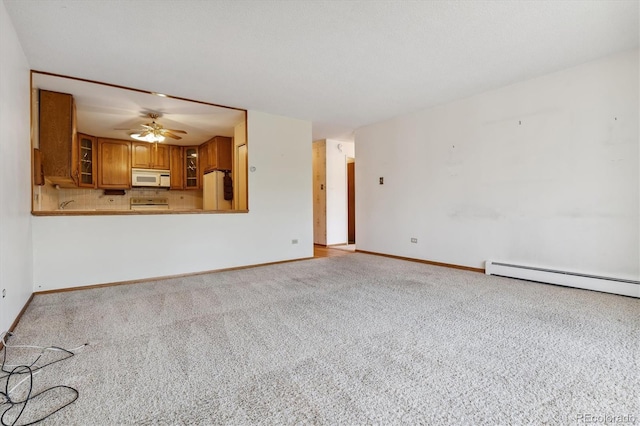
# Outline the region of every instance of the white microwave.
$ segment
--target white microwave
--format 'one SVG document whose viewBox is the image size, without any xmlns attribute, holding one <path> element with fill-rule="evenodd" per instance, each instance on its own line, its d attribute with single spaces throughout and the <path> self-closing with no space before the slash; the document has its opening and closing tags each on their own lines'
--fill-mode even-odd
<svg viewBox="0 0 640 426">
<path fill-rule="evenodd" d="M 170 170 L 139 169 L 132 169 L 132 187 L 163 187 L 170 188 Z"/>
</svg>

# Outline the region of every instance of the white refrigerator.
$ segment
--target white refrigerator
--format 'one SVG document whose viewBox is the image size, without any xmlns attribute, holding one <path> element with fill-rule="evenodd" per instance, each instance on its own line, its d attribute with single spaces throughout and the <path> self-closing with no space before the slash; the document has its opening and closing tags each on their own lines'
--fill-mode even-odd
<svg viewBox="0 0 640 426">
<path fill-rule="evenodd" d="M 224 172 L 220 171 L 213 171 L 204 175 L 203 182 L 203 210 L 232 210 L 232 200 L 224 200 L 224 184 L 223 180 L 224 176 Z"/>
</svg>

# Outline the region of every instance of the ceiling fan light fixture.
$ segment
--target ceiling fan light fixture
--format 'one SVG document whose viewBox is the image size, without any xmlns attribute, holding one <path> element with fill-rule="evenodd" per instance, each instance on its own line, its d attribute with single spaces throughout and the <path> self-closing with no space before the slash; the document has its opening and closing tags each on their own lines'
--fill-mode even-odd
<svg viewBox="0 0 640 426">
<path fill-rule="evenodd" d="M 137 140 L 152 143 L 158 142 L 162 142 L 166 139 L 163 135 L 150 133 L 144 135 L 140 133 L 131 133 L 130 137 Z"/>
<path fill-rule="evenodd" d="M 176 129 L 166 129 L 160 124 L 155 121 L 160 115 L 156 113 L 149 113 L 148 116 L 152 119 L 152 123 L 141 124 L 142 129 L 116 129 L 119 130 L 127 130 L 133 132 L 128 134 L 132 139 L 152 143 L 164 142 L 167 137 L 178 140 L 183 138 L 174 133 L 187 134 L 187 131 Z"/>
</svg>

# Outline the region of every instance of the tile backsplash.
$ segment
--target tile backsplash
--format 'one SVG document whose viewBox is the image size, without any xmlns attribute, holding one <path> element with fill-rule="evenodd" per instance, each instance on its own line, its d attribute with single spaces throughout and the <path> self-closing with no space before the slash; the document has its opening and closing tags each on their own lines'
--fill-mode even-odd
<svg viewBox="0 0 640 426">
<path fill-rule="evenodd" d="M 68 210 L 130 210 L 130 198 L 135 197 L 166 197 L 169 201 L 169 209 L 174 210 L 202 209 L 202 190 L 181 190 L 137 189 L 125 190 L 125 195 L 104 195 L 104 190 L 98 189 L 57 189 L 52 185 L 48 183 L 40 187 L 35 187 L 34 192 L 36 196 L 34 200 L 34 210 L 45 211 L 58 210 L 61 203 L 73 200 L 64 208 Z"/>
</svg>

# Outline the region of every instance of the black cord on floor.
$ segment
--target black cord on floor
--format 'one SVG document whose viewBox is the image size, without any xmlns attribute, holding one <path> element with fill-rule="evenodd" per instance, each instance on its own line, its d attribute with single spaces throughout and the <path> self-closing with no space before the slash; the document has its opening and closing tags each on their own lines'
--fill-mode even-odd
<svg viewBox="0 0 640 426">
<path fill-rule="evenodd" d="M 57 347 L 42 347 L 40 353 L 32 363 L 28 365 L 19 365 L 10 370 L 6 369 L 7 353 L 12 346 L 7 345 L 3 335 L 3 342 L 4 344 L 1 371 L 8 374 L 0 375 L 0 380 L 6 380 L 3 390 L 0 390 L 0 411 L 5 405 L 9 406 L 0 414 L 0 424 L 3 426 L 26 426 L 35 424 L 40 422 L 66 407 L 77 400 L 79 396 L 78 390 L 70 386 L 62 385 L 54 386 L 32 395 L 33 389 L 33 379 L 34 373 L 48 366 L 69 358 L 75 355 L 72 351 Z M 38 418 L 27 423 L 17 424 L 24 413 L 26 408 L 29 403 L 44 395 L 58 389 L 66 389 L 70 391 L 70 400 L 51 411 L 42 414 L 38 413 Z M 40 366 L 35 365 L 47 350 L 65 353 L 63 357 L 52 361 Z M 11 396 L 12 391 L 21 385 L 24 380 L 29 380 L 29 389 L 24 399 L 20 400 L 13 400 Z M 9 386 L 11 379 L 17 377 L 22 379 L 11 390 Z M 11 422 L 12 415 L 16 410 L 20 410 L 17 415 Z M 37 349 L 40 347 L 31 347 Z"/>
</svg>

